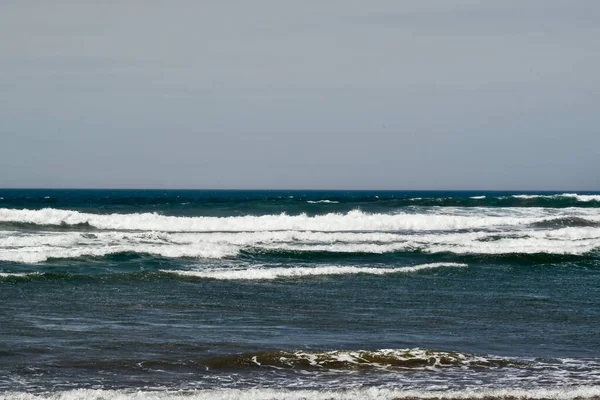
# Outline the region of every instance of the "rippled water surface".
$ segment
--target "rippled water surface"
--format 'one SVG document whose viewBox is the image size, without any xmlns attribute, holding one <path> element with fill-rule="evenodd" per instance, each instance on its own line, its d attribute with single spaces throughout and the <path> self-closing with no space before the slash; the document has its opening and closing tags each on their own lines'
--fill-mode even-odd
<svg viewBox="0 0 600 400">
<path fill-rule="evenodd" d="M 592 398 L 600 393 L 600 193 L 242 191 L 0 190 L 0 399 L 58 398 L 62 399 L 115 398 L 398 398 L 467 397 Z"/>
</svg>

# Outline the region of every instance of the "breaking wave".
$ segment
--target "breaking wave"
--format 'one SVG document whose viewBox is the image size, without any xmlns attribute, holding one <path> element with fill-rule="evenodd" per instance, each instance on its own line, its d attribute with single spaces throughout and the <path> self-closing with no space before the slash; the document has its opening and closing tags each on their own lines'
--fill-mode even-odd
<svg viewBox="0 0 600 400">
<path fill-rule="evenodd" d="M 268 268 L 260 267 L 256 268 L 234 269 L 179 270 L 161 270 L 161 272 L 190 277 L 221 280 L 270 280 L 284 278 L 290 278 L 331 275 L 371 274 L 372 275 L 378 275 L 413 272 L 444 267 L 467 267 L 467 264 L 457 263 L 445 263 L 439 262 L 406 267 L 392 268 L 383 268 L 340 266 L 300 267 L 274 267 Z"/>
<path fill-rule="evenodd" d="M 600 227 L 600 222 L 598 221 L 592 220 L 580 217 L 576 217 L 561 217 L 552 219 L 548 219 L 533 223 L 532 226 L 544 228 L 567 227 Z"/>
<path fill-rule="evenodd" d="M 421 399 L 442 400 L 474 399 L 479 400 L 574 400 L 597 399 L 600 395 L 600 386 L 595 385 L 536 389 L 487 389 L 435 390 L 399 389 L 378 388 L 374 387 L 331 390 L 289 389 L 265 389 L 261 388 L 245 389 L 225 389 L 158 391 L 137 391 L 85 389 L 37 394 L 22 392 L 16 392 L 0 394 L 0 399 L 5 400 L 143 400 L 233 400 L 241 399 L 246 400 L 388 400 L 417 400 Z"/>
<path fill-rule="evenodd" d="M 236 257 L 243 253 L 301 253 L 358 254 L 418 253 L 432 254 L 449 253 L 458 255 L 547 254 L 581 256 L 600 248 L 600 232 L 581 220 L 576 221 L 581 227 L 562 227 L 564 223 L 570 223 L 564 220 L 549 221 L 545 228 L 559 227 L 556 229 L 532 229 L 527 227 L 517 230 L 491 231 L 407 232 L 330 232 L 296 231 L 214 232 L 146 232 L 140 231 L 56 232 L 26 232 L 14 233 L 0 232 L 0 260 L 21 263 L 37 263 L 52 259 L 61 259 L 85 257 L 101 257 L 113 254 L 126 253 L 148 254 L 168 258 L 192 258 L 219 259 Z"/>
<path fill-rule="evenodd" d="M 0 279 L 5 278 L 22 278 L 36 276 L 40 276 L 43 274 L 39 272 L 23 273 L 10 273 L 0 272 Z"/>
<path fill-rule="evenodd" d="M 521 199 L 561 199 L 559 198 L 573 199 L 580 202 L 591 202 L 596 201 L 600 202 L 600 195 L 586 195 L 574 193 L 561 193 L 563 194 L 543 195 L 532 195 L 528 194 L 514 195 L 511 197 Z"/>
<path fill-rule="evenodd" d="M 38 263 L 53 259 L 64 259 L 86 257 L 101 257 L 113 254 L 126 253 L 148 254 L 170 258 L 190 258 L 221 259 L 239 256 L 243 252 L 269 252 L 353 254 L 422 253 L 430 254 L 447 253 L 458 255 L 552 254 L 582 256 L 600 248 L 600 209 L 467 208 L 446 207 L 442 208 L 421 209 L 392 214 L 374 214 L 356 210 L 345 213 L 332 213 L 314 216 L 281 214 L 275 215 L 224 217 L 178 217 L 147 213 L 123 214 L 93 214 L 57 209 L 27 210 L 0 209 L 0 244 L 0 261 L 23 263 Z"/>
<path fill-rule="evenodd" d="M 498 357 L 473 355 L 456 352 L 446 352 L 427 349 L 415 348 L 413 349 L 384 349 L 372 351 L 328 351 L 322 352 L 300 351 L 269 351 L 221 357 L 204 362 L 207 367 L 223 369 L 255 367 L 283 369 L 319 370 L 324 369 L 344 370 L 349 369 L 424 369 L 428 370 L 444 368 L 498 368 L 510 366 L 517 366 L 524 363 Z"/>
<path fill-rule="evenodd" d="M 165 216 L 153 213 L 135 214 L 92 214 L 75 211 L 54 209 L 26 210 L 0 209 L 0 222 L 23 223 L 45 226 L 73 225 L 78 226 L 86 225 L 105 230 L 133 230 L 175 232 L 229 232 L 252 231 L 279 231 L 283 230 L 331 232 L 336 231 L 424 231 L 470 229 L 509 226 L 520 226 L 542 221 L 548 217 L 542 216 L 533 216 L 526 217 L 519 214 L 504 216 L 471 215 L 423 214 L 371 214 L 356 210 L 343 214 L 334 213 L 314 216 L 281 214 L 277 215 L 226 217 L 181 217 Z M 588 217 L 600 220 L 600 214 Z"/>
</svg>

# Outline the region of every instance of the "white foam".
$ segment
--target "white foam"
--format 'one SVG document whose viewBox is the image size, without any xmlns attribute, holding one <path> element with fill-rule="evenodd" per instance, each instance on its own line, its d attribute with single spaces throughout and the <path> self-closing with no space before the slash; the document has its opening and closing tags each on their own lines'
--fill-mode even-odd
<svg viewBox="0 0 600 400">
<path fill-rule="evenodd" d="M 407 267 L 389 268 L 356 267 L 352 266 L 333 266 L 311 267 L 285 267 L 263 268 L 231 269 L 182 270 L 162 270 L 162 272 L 171 273 L 183 276 L 222 280 L 270 280 L 282 278 L 333 275 L 368 274 L 377 275 L 414 272 L 428 269 L 432 269 L 444 267 L 467 267 L 467 264 L 455 263 L 431 263 Z"/>
<path fill-rule="evenodd" d="M 344 231 L 450 230 L 502 226 L 518 226 L 540 221 L 541 219 L 506 216 L 448 215 L 424 214 L 371 214 L 356 210 L 343 214 L 333 213 L 315 216 L 300 215 L 292 216 L 284 214 L 274 215 L 230 217 L 179 217 L 158 215 L 154 213 L 134 214 L 91 214 L 75 211 L 54 209 L 28 210 L 0 209 L 0 221 L 28 223 L 43 225 L 66 225 L 88 224 L 99 229 L 134 230 L 152 230 L 169 232 L 266 231 L 277 230 Z"/>
<path fill-rule="evenodd" d="M 341 253 L 385 253 L 403 251 L 418 251 L 430 253 L 448 252 L 458 254 L 503 254 L 518 253 L 529 254 L 540 253 L 581 255 L 600 247 L 600 234 L 598 229 L 585 227 L 577 228 L 561 228 L 563 229 L 520 232 L 469 232 L 409 235 L 378 233 L 307 233 L 291 235 L 286 241 L 281 237 L 255 243 L 252 247 L 269 250 L 334 252 Z"/>
<path fill-rule="evenodd" d="M 339 350 L 319 352 L 315 351 L 283 351 L 278 354 L 276 361 L 266 360 L 262 363 L 257 359 L 261 356 L 253 356 L 252 361 L 256 364 L 270 367 L 279 366 L 286 366 L 292 368 L 304 361 L 308 361 L 311 366 L 333 370 L 337 369 L 341 371 L 345 370 L 348 365 L 359 365 L 363 367 L 371 367 L 389 372 L 407 368 L 413 371 L 418 369 L 432 371 L 447 368 L 459 368 L 480 367 L 487 365 L 493 367 L 499 363 L 511 362 L 510 360 L 492 356 L 485 356 L 453 352 L 448 352 L 419 348 L 409 348 L 405 349 L 380 349 L 372 351 L 358 350 Z M 422 361 L 421 366 L 416 366 L 415 361 Z M 345 366 L 334 365 L 339 361 Z"/>
<path fill-rule="evenodd" d="M 575 193 L 561 193 L 563 194 L 547 195 L 514 195 L 511 197 L 525 199 L 544 198 L 548 198 L 548 199 L 565 197 L 569 198 L 573 198 L 578 201 L 585 202 L 596 201 L 600 201 L 600 195 L 583 195 Z"/>
<path fill-rule="evenodd" d="M 175 245 L 149 245 L 138 244 L 134 245 L 122 245 L 66 248 L 62 248 L 47 246 L 40 246 L 18 249 L 4 249 L 0 250 L 0 260 L 5 261 L 23 263 L 38 263 L 53 259 L 77 258 L 86 256 L 91 257 L 99 257 L 114 254 L 128 252 L 146 253 L 171 258 L 199 258 L 218 259 L 238 255 L 238 249 L 226 246 L 219 246 L 213 245 L 204 247 Z"/>
<path fill-rule="evenodd" d="M 239 400 L 351 400 L 357 399 L 372 400 L 413 399 L 432 399 L 436 398 L 453 399 L 501 399 L 505 398 L 569 400 L 578 399 L 590 399 L 600 396 L 600 386 L 588 385 L 590 386 L 570 386 L 564 387 L 524 389 L 518 388 L 443 390 L 431 390 L 380 388 L 375 387 L 323 390 L 279 389 L 256 388 L 248 389 L 217 389 L 195 390 L 155 391 L 95 390 L 89 389 L 84 389 L 35 394 L 24 392 L 10 392 L 0 393 L 0 400 L 38 400 L 42 399 L 55 400 Z"/>
<path fill-rule="evenodd" d="M 54 231 L 37 230 L 32 232 L 0 231 L 0 260 L 14 262 L 36 263 L 55 258 L 69 258 L 87 256 L 101 256 L 122 252 L 148 253 L 168 257 L 219 258 L 233 257 L 245 250 L 288 251 L 301 252 L 308 251 L 350 253 L 385 253 L 403 251 L 418 251 L 430 253 L 480 254 L 539 253 L 580 255 L 600 248 L 600 235 L 595 227 L 577 227 L 536 229 L 531 223 L 551 221 L 557 218 L 584 218 L 591 222 L 600 222 L 600 209 L 568 208 L 558 209 L 536 208 L 435 207 L 396 214 L 369 214 L 357 210 L 342 214 L 334 213 L 316 216 L 282 214 L 278 215 L 227 217 L 172 217 L 155 214 L 120 214 L 102 215 L 55 209 L 33 210 L 0 209 L 0 222 L 25 222 L 44 226 L 51 225 L 88 223 L 100 229 L 92 232 Z"/>
<path fill-rule="evenodd" d="M 39 234 L 35 234 L 16 236 L 10 236 L 0 237 L 0 249 L 23 247 L 27 247 L 43 245 L 54 246 L 71 246 L 76 245 L 80 236 L 78 233 L 63 233 L 59 234 L 47 233 L 41 233 Z"/>
<path fill-rule="evenodd" d="M 278 214 L 274 215 L 227 217 L 180 217 L 159 215 L 155 213 L 131 214 L 92 214 L 75 211 L 54 209 L 30 210 L 0 209 L 0 222 L 17 222 L 44 225 L 67 225 L 88 224 L 99 229 L 108 230 L 126 230 L 180 232 L 229 232 L 252 231 L 279 231 L 283 230 L 337 232 L 346 231 L 420 231 L 471 229 L 513 226 L 517 227 L 543 221 L 549 218 L 566 216 L 590 218 L 595 221 L 600 221 L 600 210 L 575 208 L 562 209 L 528 208 L 460 208 L 445 207 L 432 209 L 420 214 L 409 212 L 393 214 L 372 214 L 354 210 L 344 214 L 336 213 L 315 216 Z"/>
<path fill-rule="evenodd" d="M 218 258 L 234 257 L 244 250 L 275 251 L 351 253 L 369 253 L 378 254 L 402 251 L 419 251 L 429 253 L 448 252 L 458 254 L 506 254 L 513 253 L 530 254 L 537 253 L 582 255 L 600 247 L 600 233 L 596 227 L 569 227 L 568 228 L 535 230 L 525 229 L 506 231 L 472 231 L 430 233 L 350 232 L 276 231 L 238 232 L 187 232 L 99 231 L 92 234 L 77 232 L 41 232 L 22 234 L 0 235 L 0 260 L 14 262 L 37 263 L 56 258 L 70 258 L 86 256 L 101 256 L 123 252 L 132 252 L 153 254 L 165 257 Z"/>
<path fill-rule="evenodd" d="M 275 231 L 194 233 L 102 231 L 91 235 L 74 232 L 49 233 L 45 232 L 16 236 L 8 236 L 0 237 L 0 249 L 41 246 L 54 246 L 71 247 L 75 245 L 95 246 L 99 245 L 136 244 L 147 245 L 188 245 L 192 246 L 227 245 L 246 247 L 259 247 L 270 248 L 284 243 L 291 246 L 310 245 L 320 245 L 323 250 L 328 246 L 351 245 L 383 246 L 388 245 L 416 246 L 445 243 L 456 245 L 499 238 L 524 240 L 528 238 L 558 241 L 575 241 L 600 239 L 600 231 L 594 227 L 569 227 L 565 228 L 541 230 L 516 230 L 504 232 L 495 231 L 426 233 L 352 232 Z"/>
<path fill-rule="evenodd" d="M 469 197 L 472 199 L 484 199 L 487 197 L 484 195 L 482 196 L 475 196 Z"/>
<path fill-rule="evenodd" d="M 579 201 L 585 202 L 596 201 L 600 201 L 600 195 L 581 195 L 573 193 L 566 193 L 561 195 L 564 197 L 570 197 L 575 198 Z"/>
<path fill-rule="evenodd" d="M 326 203 L 327 204 L 336 204 L 340 202 L 338 201 L 326 200 L 310 201 L 310 200 L 306 202 L 312 204 Z"/>
<path fill-rule="evenodd" d="M 6 273 L 0 272 L 0 278 L 18 277 L 22 277 L 33 276 L 41 275 L 42 274 L 38 272 L 24 273 Z"/>
<path fill-rule="evenodd" d="M 4 237 L 0 239 L 0 260 L 13 262 L 28 263 L 37 263 L 52 259 L 91 256 L 97 257 L 124 252 L 130 252 L 145 253 L 174 258 L 186 257 L 197 258 L 223 258 L 237 255 L 241 247 L 223 242 L 203 242 L 199 241 L 184 243 L 179 243 L 171 238 L 169 234 L 157 232 L 99 232 L 95 234 L 83 234 L 75 232 L 63 232 L 59 233 L 44 233 Z"/>
</svg>

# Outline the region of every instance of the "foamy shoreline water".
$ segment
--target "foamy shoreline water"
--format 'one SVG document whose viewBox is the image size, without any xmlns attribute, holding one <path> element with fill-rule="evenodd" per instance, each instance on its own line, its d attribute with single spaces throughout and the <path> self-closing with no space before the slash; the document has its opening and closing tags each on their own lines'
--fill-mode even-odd
<svg viewBox="0 0 600 400">
<path fill-rule="evenodd" d="M 216 259 L 235 257 L 243 251 L 272 251 L 382 254 L 396 252 L 408 252 L 470 254 L 548 254 L 583 255 L 600 247 L 600 236 L 597 229 L 600 224 L 600 213 L 597 208 L 587 209 L 566 209 L 476 208 L 442 208 L 415 212 L 397 212 L 390 214 L 371 214 L 356 210 L 344 214 L 302 215 L 273 215 L 230 217 L 180 217 L 133 213 L 104 215 L 57 209 L 25 210 L 0 209 L 0 222 L 25 224 L 21 234 L 18 226 L 0 234 L 0 260 L 25 263 L 38 263 L 53 259 L 63 259 L 83 257 L 98 257 L 129 252 L 175 258 L 182 257 Z M 53 227 L 61 227 L 57 232 Z"/>
<path fill-rule="evenodd" d="M 38 394 L 22 393 L 0 393 L 0 400 L 36 400 L 40 399 L 57 400 L 173 400 L 181 399 L 200 400 L 235 400 L 239 399 L 274 400 L 342 400 L 360 399 L 387 400 L 416 400 L 420 399 L 441 400 L 568 400 L 580 399 L 585 400 L 595 400 L 600 398 L 600 387 L 596 386 L 585 387 L 546 389 L 495 389 L 479 390 L 475 389 L 438 391 L 400 390 L 374 388 L 316 391 L 312 390 L 250 389 L 245 390 L 233 389 L 221 390 L 167 391 L 137 391 L 133 392 L 113 390 L 76 390 L 70 391 Z"/>
</svg>

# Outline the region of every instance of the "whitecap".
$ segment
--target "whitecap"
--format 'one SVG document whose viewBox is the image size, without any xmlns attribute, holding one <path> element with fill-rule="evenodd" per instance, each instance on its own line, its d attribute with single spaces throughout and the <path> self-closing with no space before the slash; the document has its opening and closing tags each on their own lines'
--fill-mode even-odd
<svg viewBox="0 0 600 400">
<path fill-rule="evenodd" d="M 311 216 L 304 214 L 291 216 L 286 214 L 257 216 L 223 217 L 180 217 L 159 215 L 155 213 L 129 214 L 92 214 L 73 211 L 47 208 L 40 210 L 28 210 L 0 209 L 0 222 L 18 222 L 42 225 L 73 225 L 86 224 L 99 229 L 128 230 L 152 230 L 172 232 L 266 231 L 280 230 L 347 231 L 444 230 L 526 225 L 543 220 L 539 218 L 525 218 L 521 216 L 504 216 L 413 214 L 406 213 L 392 214 L 371 214 L 356 210 L 345 213 L 331 213 L 323 215 Z"/>
<path fill-rule="evenodd" d="M 561 193 L 563 194 L 545 195 L 528 195 L 530 194 L 513 195 L 514 198 L 527 199 L 544 198 L 548 199 L 567 198 L 573 198 L 578 201 L 583 202 L 600 201 L 600 195 L 585 195 L 574 193 Z"/>
<path fill-rule="evenodd" d="M 327 204 L 335 204 L 339 203 L 339 201 L 327 200 L 320 200 L 314 201 L 308 200 L 307 203 L 314 204 L 324 203 Z"/>
<path fill-rule="evenodd" d="M 405 232 L 345 232 L 289 231 L 219 232 L 97 231 L 92 234 L 76 232 L 41 232 L 18 235 L 0 235 L 0 260 L 13 262 L 36 263 L 58 258 L 96 257 L 123 252 L 147 253 L 170 258 L 195 258 L 218 259 L 238 256 L 241 251 L 280 251 L 303 252 L 358 253 L 382 254 L 391 252 L 418 251 L 425 253 L 484 254 L 533 254 L 537 253 L 581 255 L 600 248 L 600 234 L 597 228 L 584 226 L 534 230 L 524 229 L 505 231 L 452 231 L 431 233 L 427 231 L 419 233 Z"/>
<path fill-rule="evenodd" d="M 513 398 L 534 400 L 539 399 L 550 399 L 573 400 L 578 398 L 589 399 L 600 396 L 600 385 L 578 385 L 549 388 L 473 388 L 436 390 L 397 388 L 385 388 L 371 387 L 321 390 L 307 389 L 260 388 L 238 389 L 219 389 L 159 391 L 84 389 L 51 392 L 39 394 L 24 392 L 7 392 L 0 394 L 0 400 L 38 400 L 42 399 L 61 400 L 212 400 L 359 400 L 426 399 L 444 398 L 449 400 L 460 399 L 498 399 Z"/>
<path fill-rule="evenodd" d="M 393 268 L 380 268 L 366 267 L 344 266 L 299 267 L 285 267 L 233 269 L 178 270 L 161 270 L 162 272 L 175 274 L 183 276 L 222 280 L 270 280 L 284 278 L 291 278 L 330 275 L 343 275 L 364 274 L 379 275 L 415 272 L 430 269 L 446 267 L 467 267 L 467 264 L 457 263 L 431 263 L 412 266 Z"/>
<path fill-rule="evenodd" d="M 20 273 L 12 273 L 0 272 L 0 278 L 20 277 L 24 277 L 41 275 L 43 273 L 38 272 Z"/>
</svg>

